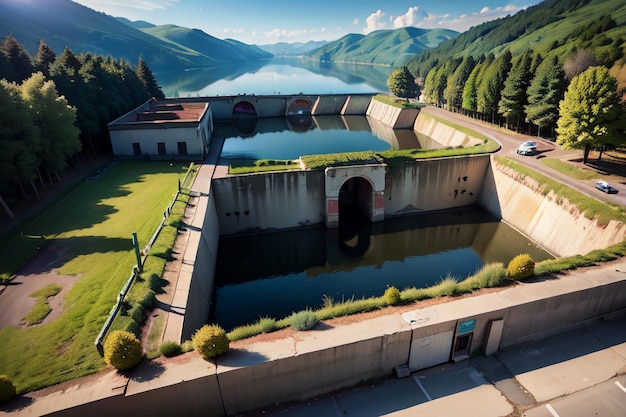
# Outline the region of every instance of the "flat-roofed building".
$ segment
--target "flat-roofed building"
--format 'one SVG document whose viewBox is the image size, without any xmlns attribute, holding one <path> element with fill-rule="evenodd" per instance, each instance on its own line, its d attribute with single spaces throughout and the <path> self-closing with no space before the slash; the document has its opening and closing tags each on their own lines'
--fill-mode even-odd
<svg viewBox="0 0 626 417">
<path fill-rule="evenodd" d="M 212 116 L 209 102 L 190 102 L 173 99 L 156 100 L 151 99 L 137 108 L 109 123 L 108 128 L 115 158 L 137 158 L 144 157 L 164 159 L 172 158 L 183 159 L 203 159 L 208 152 L 213 126 Z"/>
</svg>

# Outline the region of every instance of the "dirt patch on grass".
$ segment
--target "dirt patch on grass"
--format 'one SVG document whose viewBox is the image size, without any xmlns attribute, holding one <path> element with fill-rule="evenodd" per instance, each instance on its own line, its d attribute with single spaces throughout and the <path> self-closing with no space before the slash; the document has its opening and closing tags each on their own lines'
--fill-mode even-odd
<svg viewBox="0 0 626 417">
<path fill-rule="evenodd" d="M 65 308 L 65 296 L 82 276 L 60 275 L 57 269 L 67 260 L 65 247 L 59 242 L 51 241 L 24 267 L 20 270 L 14 279 L 0 288 L 0 329 L 6 327 L 26 327 L 23 319 L 35 306 L 36 298 L 31 296 L 32 293 L 50 284 L 61 285 L 62 289 L 57 295 L 46 299 L 52 311 L 47 315 L 42 324 L 48 323 L 58 318 Z"/>
</svg>

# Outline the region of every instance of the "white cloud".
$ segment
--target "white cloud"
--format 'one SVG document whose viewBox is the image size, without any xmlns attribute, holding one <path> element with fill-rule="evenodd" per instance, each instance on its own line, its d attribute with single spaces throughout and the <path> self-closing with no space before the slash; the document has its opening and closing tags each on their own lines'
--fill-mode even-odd
<svg viewBox="0 0 626 417">
<path fill-rule="evenodd" d="M 371 14 L 367 17 L 366 22 L 366 26 L 363 30 L 365 34 L 371 33 L 370 32 L 383 29 L 388 28 L 388 23 L 385 17 L 385 13 L 380 10 L 375 11 L 377 12 Z"/>
<path fill-rule="evenodd" d="M 355 25 L 358 25 L 359 24 L 359 20 L 360 19 L 356 18 L 353 20 L 353 24 Z"/>
<path fill-rule="evenodd" d="M 415 6 L 416 7 L 410 7 L 406 13 L 394 19 L 393 24 L 393 28 L 400 28 L 410 26 L 417 26 L 420 20 L 422 20 L 427 17 L 424 13 L 420 17 L 419 7 Z"/>
</svg>

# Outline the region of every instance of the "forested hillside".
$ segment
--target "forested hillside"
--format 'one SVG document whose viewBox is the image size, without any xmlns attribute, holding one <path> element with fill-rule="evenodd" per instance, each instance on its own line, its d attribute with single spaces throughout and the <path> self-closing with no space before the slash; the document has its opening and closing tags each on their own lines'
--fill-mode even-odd
<svg viewBox="0 0 626 417">
<path fill-rule="evenodd" d="M 457 36 L 458 32 L 445 29 L 421 29 L 413 27 L 406 27 L 401 29 L 376 31 L 367 35 L 355 34 L 349 34 L 306 54 L 305 57 L 316 60 L 340 62 L 352 62 L 366 64 L 398 66 L 405 64 L 414 55 L 427 49 L 435 47 L 445 41 Z"/>
<path fill-rule="evenodd" d="M 96 157 L 111 150 L 106 124 L 151 98 L 164 96 L 147 64 L 141 58 L 134 69 L 125 61 L 89 53 L 75 54 L 67 47 L 59 56 L 44 42 L 40 42 L 37 54 L 32 57 L 15 37 L 9 36 L 1 40 L 0 47 L 0 176 L 0 217 L 14 217 L 11 208 L 23 200 L 39 198 L 39 190 L 58 182 L 68 168 L 76 166 L 81 159 Z"/>
<path fill-rule="evenodd" d="M 471 29 L 458 37 L 416 56 L 407 66 L 413 75 L 423 82 L 423 98 L 428 103 L 466 114 L 522 132 L 535 134 L 554 139 L 563 146 L 586 150 L 585 159 L 591 148 L 608 144 L 621 145 L 625 142 L 622 98 L 626 88 L 626 44 L 626 5 L 620 0 L 547 0 L 513 16 L 484 24 Z M 575 97 L 580 108 L 576 108 Z"/>
<path fill-rule="evenodd" d="M 267 58 L 270 54 L 256 47 L 227 40 L 219 40 L 203 32 L 171 26 L 172 32 L 168 34 L 167 27 L 155 28 L 147 22 L 131 22 L 125 19 L 117 19 L 68 0 L 23 1 L 7 0 L 0 0 L 0 38 L 11 35 L 18 39 L 31 54 L 35 55 L 40 40 L 44 39 L 55 53 L 60 54 L 66 46 L 76 53 L 90 53 L 123 59 L 129 62 L 136 62 L 141 56 L 155 72 L 193 68 Z M 183 29 L 189 33 L 186 38 L 179 36 Z M 197 40 L 211 42 L 207 46 Z M 153 35 L 150 31 L 158 32 Z"/>
</svg>

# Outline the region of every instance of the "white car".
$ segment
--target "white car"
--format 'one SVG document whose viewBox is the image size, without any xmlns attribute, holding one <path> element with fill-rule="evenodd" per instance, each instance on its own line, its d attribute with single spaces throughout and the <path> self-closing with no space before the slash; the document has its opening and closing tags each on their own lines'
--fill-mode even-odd
<svg viewBox="0 0 626 417">
<path fill-rule="evenodd" d="M 532 155 L 536 153 L 537 151 L 537 143 L 533 141 L 526 141 L 521 144 L 517 149 L 517 153 L 521 155 Z"/>
</svg>

